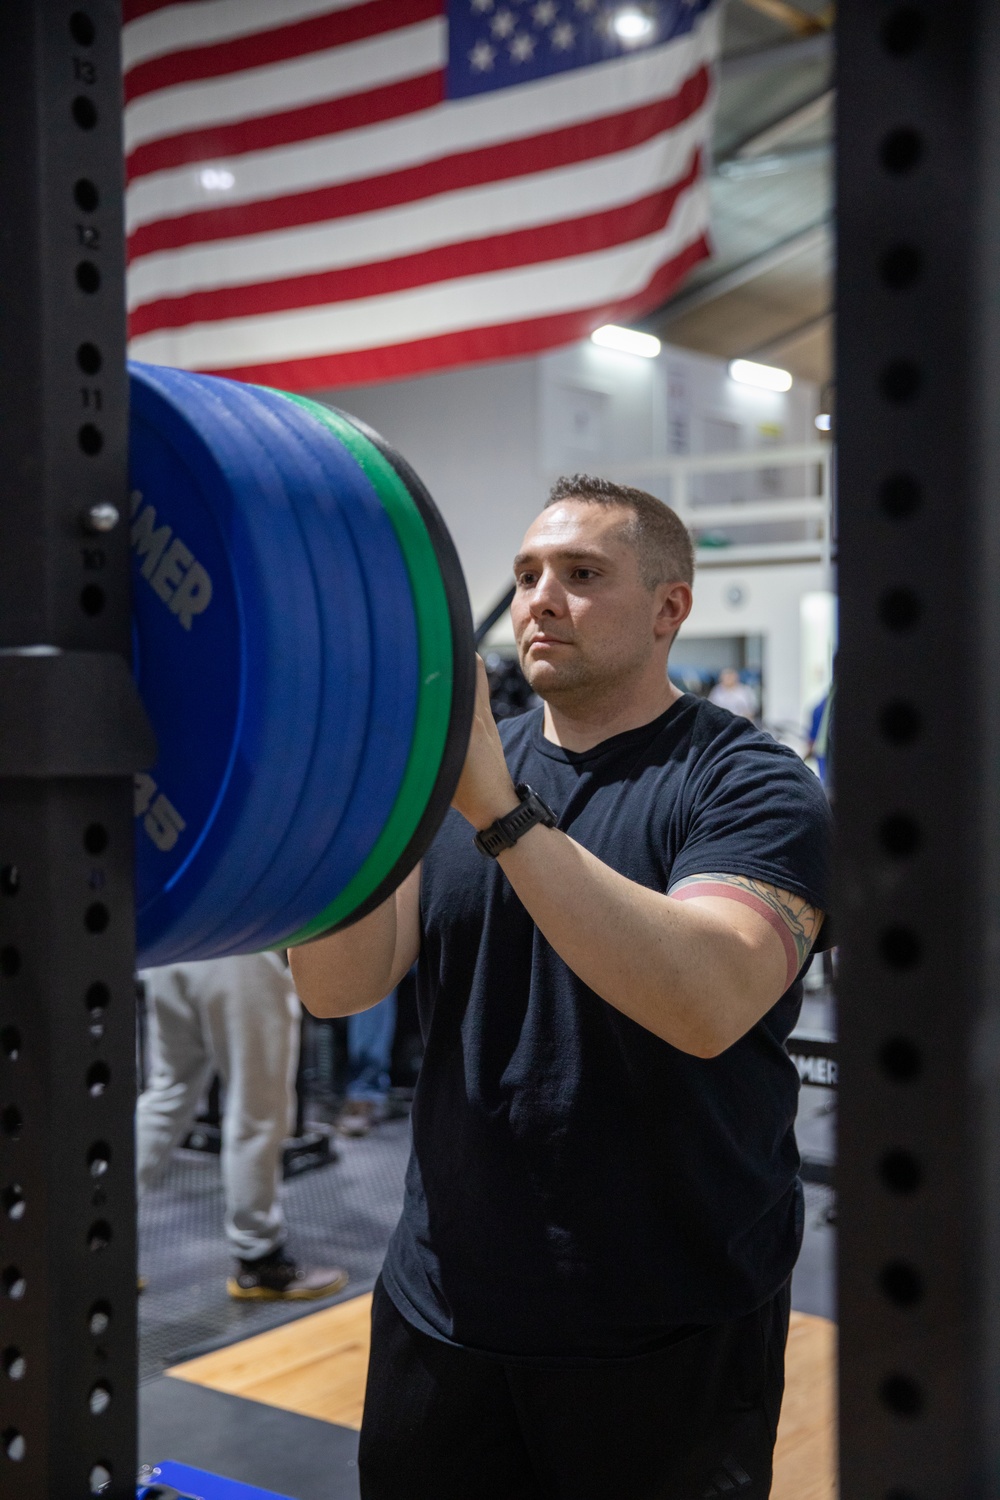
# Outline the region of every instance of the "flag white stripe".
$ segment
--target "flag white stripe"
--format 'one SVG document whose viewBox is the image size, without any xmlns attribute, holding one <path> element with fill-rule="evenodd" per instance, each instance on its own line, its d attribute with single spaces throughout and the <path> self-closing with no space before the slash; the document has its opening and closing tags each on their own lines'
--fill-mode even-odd
<svg viewBox="0 0 1000 1500">
<path fill-rule="evenodd" d="M 440 195 L 386 210 L 284 230 L 194 245 L 141 257 L 130 269 L 128 284 L 130 309 L 159 297 L 267 281 L 383 260 L 467 240 L 586 215 L 627 204 L 679 179 L 688 168 L 693 151 L 707 139 L 711 106 L 704 107 L 683 124 L 632 150 L 530 176 Z"/>
<path fill-rule="evenodd" d="M 133 100 L 125 109 L 124 128 L 126 154 L 142 143 L 179 131 L 210 127 L 361 92 L 371 88 L 445 66 L 448 22 L 440 16 L 373 37 L 261 67 L 161 89 Z"/>
<path fill-rule="evenodd" d="M 708 202 L 703 181 L 684 194 L 665 230 L 620 248 L 514 270 L 459 279 L 413 290 L 322 307 L 194 325 L 184 329 L 140 336 L 130 343 L 131 357 L 185 368 L 235 368 L 278 360 L 314 357 L 387 346 L 461 330 L 555 315 L 634 296 L 647 284 L 659 266 L 697 238 L 707 226 Z"/>
<path fill-rule="evenodd" d="M 236 180 L 226 195 L 205 193 L 193 165 L 147 174 L 131 182 L 125 199 L 128 232 L 146 223 L 208 208 L 260 200 L 358 179 L 359 163 L 363 163 L 365 179 L 418 164 L 458 150 L 473 150 L 510 140 L 558 129 L 648 104 L 675 93 L 686 78 L 713 59 L 717 51 L 715 11 L 692 35 L 647 52 L 498 91 L 451 102 L 416 115 L 290 145 L 223 159 Z M 245 100 L 244 111 L 252 114 L 251 100 Z"/>
<path fill-rule="evenodd" d="M 188 3 L 169 6 L 129 22 L 122 29 L 123 66 L 125 70 L 155 57 L 275 29 L 277 23 L 283 27 L 304 19 L 353 7 L 368 0 L 282 0 L 278 11 L 273 0 L 201 0 L 195 5 Z"/>
</svg>

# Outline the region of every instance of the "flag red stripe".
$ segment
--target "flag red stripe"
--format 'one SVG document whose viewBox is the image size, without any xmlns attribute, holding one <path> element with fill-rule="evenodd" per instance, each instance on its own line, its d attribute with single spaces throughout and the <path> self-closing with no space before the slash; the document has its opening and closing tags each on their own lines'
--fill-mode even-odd
<svg viewBox="0 0 1000 1500">
<path fill-rule="evenodd" d="M 166 170 L 189 163 L 211 161 L 339 133 L 431 108 L 444 101 L 444 71 L 436 71 L 388 84 L 378 88 L 277 113 L 158 138 L 137 146 L 126 159 L 126 174 L 130 182 L 150 172 Z"/>
<path fill-rule="evenodd" d="M 596 327 L 612 318 L 636 318 L 661 303 L 688 271 L 711 252 L 704 235 L 659 268 L 645 289 L 633 298 L 583 310 L 526 320 L 510 324 L 465 330 L 382 348 L 205 371 L 230 378 L 271 385 L 294 391 L 309 391 L 402 378 L 455 366 L 523 356 L 583 339 Z"/>
<path fill-rule="evenodd" d="M 192 5 L 199 4 L 202 0 L 124 0 L 123 9 L 123 25 L 127 23 L 170 6 L 183 4 Z"/>
<path fill-rule="evenodd" d="M 319 306 L 407 290 L 411 288 L 604 250 L 654 233 L 665 227 L 679 195 L 697 181 L 702 167 L 698 151 L 683 178 L 671 186 L 631 203 L 580 217 L 443 246 L 387 260 L 269 282 L 222 288 L 152 301 L 134 309 L 129 318 L 129 337 L 199 323 Z"/>
<path fill-rule="evenodd" d="M 289 195 L 153 221 L 136 229 L 128 238 L 129 259 L 190 244 L 290 228 L 373 211 L 495 181 L 507 180 L 622 152 L 679 125 L 704 103 L 710 87 L 709 70 L 702 66 L 672 97 L 611 116 L 450 156 L 378 176 Z"/>
<path fill-rule="evenodd" d="M 126 72 L 124 86 L 126 103 L 155 91 L 186 83 L 219 77 L 320 52 L 419 23 L 442 14 L 442 0 L 366 0 L 362 3 L 270 29 L 164 54 L 137 64 Z"/>
</svg>

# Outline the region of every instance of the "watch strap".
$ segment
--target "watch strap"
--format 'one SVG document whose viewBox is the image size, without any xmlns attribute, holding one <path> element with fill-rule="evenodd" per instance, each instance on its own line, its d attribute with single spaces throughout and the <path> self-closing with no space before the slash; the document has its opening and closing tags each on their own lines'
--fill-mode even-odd
<svg viewBox="0 0 1000 1500">
<path fill-rule="evenodd" d="M 550 827 L 556 824 L 556 815 L 538 795 L 525 783 L 518 783 L 515 788 L 520 800 L 519 806 L 476 834 L 473 841 L 484 855 L 494 858 L 503 851 L 512 847 L 531 828 L 538 824 Z"/>
</svg>

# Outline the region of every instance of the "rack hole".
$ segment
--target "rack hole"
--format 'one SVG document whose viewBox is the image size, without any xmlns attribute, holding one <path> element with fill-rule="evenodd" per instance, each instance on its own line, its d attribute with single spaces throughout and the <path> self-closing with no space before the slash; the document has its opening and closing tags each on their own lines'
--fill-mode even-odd
<svg viewBox="0 0 1000 1500">
<path fill-rule="evenodd" d="M 883 959 L 890 967 L 904 969 L 915 967 L 920 961 L 922 951 L 919 939 L 911 929 L 901 926 L 891 926 L 883 931 L 880 940 L 880 948 Z"/>
<path fill-rule="evenodd" d="M 8 1026 L 0 1030 L 0 1048 L 9 1061 L 17 1061 L 22 1048 L 22 1041 L 21 1034 L 15 1026 Z"/>
<path fill-rule="evenodd" d="M 112 1315 L 111 1305 L 104 1301 L 99 1301 L 92 1306 L 88 1315 L 88 1330 L 93 1337 L 98 1338 L 103 1337 L 107 1332 L 110 1326 Z"/>
<path fill-rule="evenodd" d="M 95 31 L 94 24 L 89 15 L 82 11 L 76 11 L 71 15 L 69 25 L 72 38 L 80 46 L 89 47 L 95 39 Z"/>
<path fill-rule="evenodd" d="M 918 1383 L 910 1377 L 902 1374 L 891 1374 L 884 1379 L 880 1387 L 880 1397 L 884 1406 L 896 1415 L 912 1418 L 919 1415 L 925 1404 L 923 1392 Z"/>
<path fill-rule="evenodd" d="M 921 840 L 920 826 L 913 817 L 905 813 L 895 813 L 885 818 L 880 825 L 880 837 L 883 846 L 889 854 L 901 858 L 909 857 L 915 854 L 919 848 Z"/>
<path fill-rule="evenodd" d="M 112 1394 L 110 1386 L 104 1382 L 98 1382 L 91 1389 L 88 1400 L 88 1404 L 91 1415 L 96 1416 L 104 1415 L 110 1406 Z"/>
<path fill-rule="evenodd" d="M 16 1222 L 23 1219 L 26 1209 L 26 1201 L 23 1190 L 19 1184 L 12 1184 L 3 1190 L 2 1199 L 5 1214 L 8 1219 Z"/>
<path fill-rule="evenodd" d="M 922 501 L 922 492 L 918 481 L 910 475 L 902 473 L 889 476 L 880 487 L 879 496 L 882 511 L 892 519 L 904 519 L 916 512 Z"/>
<path fill-rule="evenodd" d="M 76 281 L 80 290 L 88 294 L 93 294 L 97 292 L 101 284 L 101 276 L 98 267 L 92 261 L 83 261 L 77 264 L 75 275 Z"/>
<path fill-rule="evenodd" d="M 0 1115 L 0 1127 L 7 1137 L 15 1140 L 20 1138 L 23 1125 L 23 1118 L 16 1106 L 10 1105 L 5 1107 Z"/>
<path fill-rule="evenodd" d="M 885 285 L 894 290 L 903 290 L 912 285 L 919 277 L 923 268 L 923 255 L 917 247 L 907 244 L 897 244 L 888 250 L 881 261 L 881 275 Z"/>
<path fill-rule="evenodd" d="M 111 1149 L 107 1142 L 99 1141 L 93 1144 L 87 1154 L 87 1162 L 91 1176 L 98 1178 L 106 1174 L 110 1167 Z"/>
<path fill-rule="evenodd" d="M 2 1439 L 5 1453 L 8 1459 L 14 1462 L 19 1462 L 24 1459 L 26 1452 L 26 1443 L 22 1434 L 16 1428 L 8 1427 L 3 1432 Z"/>
<path fill-rule="evenodd" d="M 916 1192 L 922 1181 L 923 1175 L 920 1163 L 912 1152 L 899 1148 L 886 1152 L 880 1164 L 880 1176 L 885 1186 L 892 1191 L 901 1194 L 910 1194 Z"/>
<path fill-rule="evenodd" d="M 923 157 L 923 139 L 919 132 L 911 127 L 899 127 L 890 132 L 883 141 L 880 153 L 883 165 L 888 172 L 894 175 L 902 175 L 914 169 Z"/>
<path fill-rule="evenodd" d="M 81 95 L 74 98 L 71 108 L 74 121 L 81 129 L 90 130 L 96 126 L 98 118 L 97 108 L 89 97 Z"/>
<path fill-rule="evenodd" d="M 83 612 L 90 617 L 94 617 L 102 612 L 106 601 L 105 591 L 99 585 L 90 584 L 84 587 L 79 597 L 80 606 Z"/>
<path fill-rule="evenodd" d="M 883 370 L 880 379 L 881 390 L 887 399 L 898 404 L 908 403 L 916 397 L 922 385 L 922 373 L 918 364 L 911 359 L 902 358 L 891 361 Z"/>
<path fill-rule="evenodd" d="M 93 1253 L 98 1253 L 106 1249 L 111 1242 L 112 1232 L 110 1224 L 105 1220 L 98 1220 L 91 1225 L 87 1234 L 87 1247 Z"/>
<path fill-rule="evenodd" d="M 103 446 L 103 435 L 100 429 L 93 423 L 84 423 L 78 431 L 78 444 L 82 452 L 88 456 L 96 456 L 101 450 Z"/>
<path fill-rule="evenodd" d="M 882 622 L 887 628 L 899 631 L 911 629 L 918 622 L 921 612 L 921 604 L 918 596 L 908 589 L 899 587 L 889 590 L 882 597 L 879 603 L 879 615 Z"/>
<path fill-rule="evenodd" d="M 99 1462 L 92 1467 L 88 1477 L 91 1495 L 104 1495 L 110 1490 L 112 1479 L 112 1470 L 107 1462 Z"/>
<path fill-rule="evenodd" d="M 922 725 L 919 709 L 915 705 L 904 700 L 898 700 L 885 705 L 879 717 L 879 723 L 883 736 L 892 743 L 899 744 L 911 743 L 919 735 Z"/>
<path fill-rule="evenodd" d="M 110 914 L 107 906 L 100 902 L 96 902 L 88 906 L 84 916 L 84 925 L 89 933 L 98 934 L 106 930 L 110 921 Z"/>
<path fill-rule="evenodd" d="M 923 1066 L 922 1054 L 918 1046 L 909 1038 L 898 1036 L 887 1040 L 879 1051 L 879 1063 L 884 1073 L 895 1082 L 909 1082 L 919 1076 Z"/>
<path fill-rule="evenodd" d="M 924 39 L 925 19 L 921 10 L 913 4 L 902 6 L 886 18 L 881 31 L 882 44 L 888 52 L 896 56 L 905 56 L 917 49 Z"/>
<path fill-rule="evenodd" d="M 12 863 L 0 868 L 0 893 L 10 896 L 17 894 L 20 887 L 20 873 L 18 867 Z"/>
<path fill-rule="evenodd" d="M 104 1062 L 95 1062 L 88 1070 L 86 1076 L 86 1086 L 91 1097 L 97 1098 L 104 1094 L 110 1084 L 110 1070 Z"/>
<path fill-rule="evenodd" d="M 2 1357 L 3 1369 L 8 1378 L 14 1381 L 19 1381 L 25 1377 L 27 1370 L 27 1362 L 21 1350 L 15 1346 L 11 1345 L 4 1349 Z"/>
<path fill-rule="evenodd" d="M 89 179 L 81 178 L 74 184 L 74 200 L 78 208 L 84 212 L 91 213 L 95 211 L 99 205 L 99 193 L 95 184 Z"/>
<path fill-rule="evenodd" d="M 9 1265 L 4 1270 L 0 1279 L 7 1297 L 16 1301 L 23 1300 L 26 1293 L 27 1285 L 25 1277 L 17 1266 Z"/>
<path fill-rule="evenodd" d="M 78 346 L 76 357 L 78 365 L 82 372 L 89 375 L 97 374 L 101 369 L 103 360 L 99 348 L 91 342 L 86 342 Z"/>
<path fill-rule="evenodd" d="M 93 855 L 100 855 L 108 848 L 109 837 L 106 827 L 102 824 L 94 822 L 88 825 L 84 833 L 84 846 L 87 852 Z"/>
<path fill-rule="evenodd" d="M 912 1307 L 922 1300 L 924 1289 L 923 1279 L 918 1270 L 908 1262 L 897 1260 L 887 1263 L 883 1268 L 879 1277 L 879 1285 L 885 1296 L 896 1305 L 902 1307 Z"/>
<path fill-rule="evenodd" d="M 22 960 L 20 950 L 15 945 L 6 945 L 0 948 L 0 973 L 8 977 L 14 977 L 20 972 Z"/>
<path fill-rule="evenodd" d="M 110 1004 L 111 994 L 109 987 L 101 981 L 96 981 L 88 987 L 85 997 L 86 1006 L 93 1016 L 103 1014 Z"/>
</svg>

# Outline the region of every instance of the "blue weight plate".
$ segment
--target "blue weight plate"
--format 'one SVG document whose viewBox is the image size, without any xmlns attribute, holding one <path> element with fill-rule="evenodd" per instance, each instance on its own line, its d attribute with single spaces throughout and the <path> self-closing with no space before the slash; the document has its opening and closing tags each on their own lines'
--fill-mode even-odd
<svg viewBox="0 0 1000 1500">
<path fill-rule="evenodd" d="M 311 759 L 319 709 L 319 618 L 304 541 L 281 474 L 262 445 L 253 444 L 218 397 L 218 380 L 181 371 L 131 365 L 131 485 L 142 494 L 133 522 L 134 602 L 137 679 L 161 747 L 157 765 L 137 789 L 137 938 L 142 963 L 149 965 L 190 957 L 222 913 L 237 909 L 284 836 Z"/>
<path fill-rule="evenodd" d="M 319 607 L 323 647 L 321 708 L 314 751 L 301 798 L 286 837 L 240 909 L 225 916 L 226 952 L 253 950 L 277 943 L 328 898 L 331 882 L 345 884 L 377 839 L 401 781 L 412 731 L 417 685 L 413 619 L 404 564 L 386 544 L 394 538 L 372 485 L 348 453 L 329 443 L 323 429 L 278 392 L 249 387 L 238 394 L 253 401 L 255 432 L 279 458 L 306 538 Z M 384 752 L 378 736 L 383 725 L 390 742 Z M 373 638 L 377 623 L 381 642 Z"/>
<path fill-rule="evenodd" d="M 326 841 L 313 865 L 302 864 L 299 888 L 289 885 L 285 902 L 276 907 L 267 930 L 267 944 L 276 944 L 303 925 L 351 880 L 371 851 L 394 804 L 408 760 L 420 688 L 420 661 L 415 614 L 406 566 L 393 525 L 369 476 L 333 433 L 281 392 L 260 392 L 321 473 L 320 512 L 327 534 L 317 553 L 319 595 L 329 630 L 339 628 L 339 602 L 323 560 L 337 532 L 329 526 L 337 507 L 352 534 L 372 628 L 372 699 L 363 754 L 344 818 L 334 826 L 330 816 L 330 776 L 325 768 L 328 742 L 336 738 L 346 705 L 331 698 L 327 742 L 322 735 L 310 792 L 316 825 L 327 828 Z"/>
</svg>

